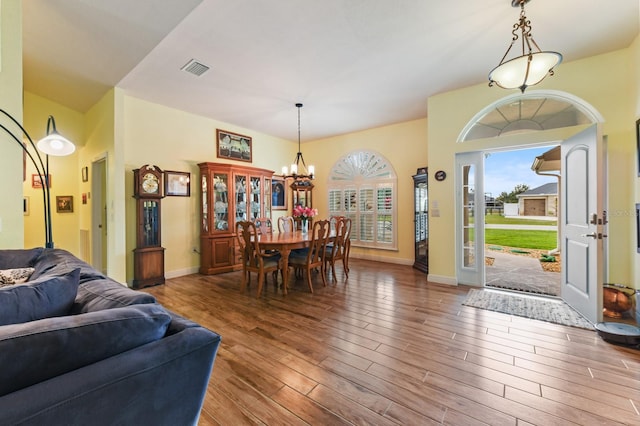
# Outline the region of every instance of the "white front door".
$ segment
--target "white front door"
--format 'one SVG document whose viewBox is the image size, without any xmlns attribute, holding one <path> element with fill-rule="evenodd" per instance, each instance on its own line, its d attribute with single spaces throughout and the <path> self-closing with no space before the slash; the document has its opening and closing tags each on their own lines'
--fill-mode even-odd
<svg viewBox="0 0 640 426">
<path fill-rule="evenodd" d="M 602 319 L 603 243 L 606 223 L 603 205 L 603 161 L 602 144 L 597 125 L 594 125 L 561 143 L 561 173 L 562 177 L 560 231 L 562 236 L 561 251 L 562 270 L 561 291 L 562 299 L 593 323 Z"/>
<path fill-rule="evenodd" d="M 484 254 L 484 220 L 485 204 L 483 179 L 484 175 L 484 152 L 471 152 L 456 154 L 456 172 L 455 176 L 456 198 L 456 271 L 458 284 L 483 286 L 485 281 Z"/>
</svg>

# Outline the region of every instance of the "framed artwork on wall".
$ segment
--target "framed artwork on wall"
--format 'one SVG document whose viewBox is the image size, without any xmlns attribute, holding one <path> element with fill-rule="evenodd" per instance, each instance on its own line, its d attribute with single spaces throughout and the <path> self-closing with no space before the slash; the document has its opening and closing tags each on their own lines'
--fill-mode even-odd
<svg viewBox="0 0 640 426">
<path fill-rule="evenodd" d="M 237 134 L 223 130 L 217 129 L 216 132 L 216 139 L 217 157 L 248 162 L 252 162 L 252 137 Z"/>
<path fill-rule="evenodd" d="M 81 169 L 82 181 L 83 182 L 88 182 L 88 167 L 86 166 Z"/>
<path fill-rule="evenodd" d="M 73 196 L 56 196 L 56 212 L 59 213 L 72 213 L 73 211 Z"/>
<path fill-rule="evenodd" d="M 43 183 L 41 182 L 40 175 L 36 174 L 32 174 L 32 188 L 36 189 L 37 188 L 38 189 L 43 187 Z M 49 188 L 53 187 L 52 186 L 52 177 L 49 173 L 48 178 Z"/>
<path fill-rule="evenodd" d="M 286 189 L 285 182 L 284 178 L 277 176 L 273 176 L 271 184 L 272 210 L 287 210 L 287 194 Z"/>
<path fill-rule="evenodd" d="M 190 197 L 190 172 L 165 171 L 165 196 L 183 196 Z"/>
</svg>

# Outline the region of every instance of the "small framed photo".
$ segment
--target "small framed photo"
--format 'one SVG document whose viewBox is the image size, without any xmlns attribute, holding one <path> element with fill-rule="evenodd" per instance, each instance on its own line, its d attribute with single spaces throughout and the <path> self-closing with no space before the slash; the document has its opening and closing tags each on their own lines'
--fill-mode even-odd
<svg viewBox="0 0 640 426">
<path fill-rule="evenodd" d="M 287 198 L 286 187 L 284 178 L 276 176 L 272 177 L 271 185 L 272 209 L 275 210 L 287 210 Z"/>
<path fill-rule="evenodd" d="M 30 214 L 30 197 L 26 196 L 23 199 L 23 212 L 24 216 L 29 216 Z"/>
<path fill-rule="evenodd" d="M 82 181 L 83 182 L 88 182 L 88 167 L 86 166 L 81 169 Z"/>
<path fill-rule="evenodd" d="M 72 213 L 73 211 L 73 196 L 56 196 L 56 212 L 59 213 Z"/>
<path fill-rule="evenodd" d="M 40 188 L 44 187 L 42 182 L 39 174 L 32 174 L 32 188 Z M 49 173 L 48 178 L 49 188 L 53 187 L 52 186 L 52 177 Z"/>
<path fill-rule="evenodd" d="M 237 134 L 223 130 L 217 129 L 216 132 L 216 137 L 217 157 L 241 161 L 252 162 L 252 137 Z"/>
<path fill-rule="evenodd" d="M 165 171 L 165 177 L 164 181 L 165 185 L 165 196 L 183 196 L 190 197 L 190 172 Z"/>
</svg>

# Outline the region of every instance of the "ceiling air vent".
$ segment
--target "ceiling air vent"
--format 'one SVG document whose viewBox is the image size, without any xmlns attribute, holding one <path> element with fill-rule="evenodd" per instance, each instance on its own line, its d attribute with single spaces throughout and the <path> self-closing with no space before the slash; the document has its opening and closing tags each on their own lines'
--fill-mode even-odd
<svg viewBox="0 0 640 426">
<path fill-rule="evenodd" d="M 193 59 L 186 64 L 180 69 L 190 73 L 191 73 L 197 76 L 200 76 L 210 69 L 209 68 L 209 67 Z"/>
</svg>

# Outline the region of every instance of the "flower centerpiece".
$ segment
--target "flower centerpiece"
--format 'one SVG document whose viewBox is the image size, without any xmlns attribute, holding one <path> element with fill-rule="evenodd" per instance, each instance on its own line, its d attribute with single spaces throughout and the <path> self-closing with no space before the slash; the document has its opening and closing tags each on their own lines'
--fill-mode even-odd
<svg viewBox="0 0 640 426">
<path fill-rule="evenodd" d="M 301 219 L 302 227 L 302 232 L 304 233 L 308 232 L 308 219 L 313 217 L 318 214 L 318 210 L 310 207 L 305 207 L 300 205 L 296 205 L 293 210 L 293 216 Z"/>
</svg>

